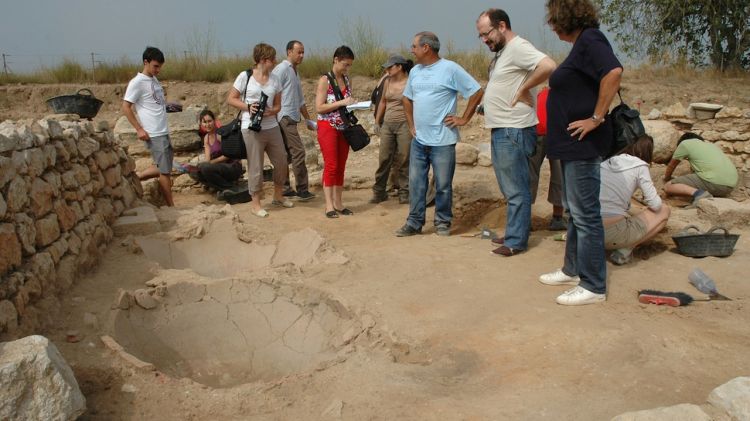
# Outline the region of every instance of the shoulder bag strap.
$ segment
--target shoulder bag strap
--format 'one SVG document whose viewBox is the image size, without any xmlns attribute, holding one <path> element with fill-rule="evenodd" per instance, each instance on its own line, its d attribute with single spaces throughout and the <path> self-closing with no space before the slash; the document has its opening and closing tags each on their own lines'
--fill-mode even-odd
<svg viewBox="0 0 750 421">
<path fill-rule="evenodd" d="M 249 69 L 244 72 L 247 74 L 247 81 L 244 88 L 243 93 L 243 102 L 246 101 L 246 94 L 248 86 L 250 81 L 250 77 L 252 76 L 253 70 L 252 68 Z M 239 120 L 241 116 L 241 113 L 245 111 L 244 110 L 238 112 L 236 119 Z"/>
<path fill-rule="evenodd" d="M 338 101 L 344 99 L 335 77 L 333 76 L 332 72 L 328 72 L 326 75 L 328 79 L 329 83 L 332 87 L 336 100 Z M 350 126 L 357 123 L 353 123 L 349 112 L 345 106 L 339 108 L 340 114 L 342 119 L 347 126 Z"/>
</svg>

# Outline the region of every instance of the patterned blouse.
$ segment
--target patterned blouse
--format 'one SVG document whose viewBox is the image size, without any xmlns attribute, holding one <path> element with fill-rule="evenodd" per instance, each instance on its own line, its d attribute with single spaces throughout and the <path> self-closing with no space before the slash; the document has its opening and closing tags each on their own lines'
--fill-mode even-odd
<svg viewBox="0 0 750 421">
<path fill-rule="evenodd" d="M 343 131 L 347 127 L 345 123 L 342 119 L 340 110 L 337 109 L 328 113 L 317 115 L 317 120 L 321 121 L 326 121 L 337 130 Z M 326 99 L 326 104 L 337 102 L 333 88 L 329 80 Z M 342 90 L 342 94 L 343 98 L 351 97 L 350 91 L 351 91 L 349 78 L 345 74 L 344 78 L 346 86 Z"/>
</svg>

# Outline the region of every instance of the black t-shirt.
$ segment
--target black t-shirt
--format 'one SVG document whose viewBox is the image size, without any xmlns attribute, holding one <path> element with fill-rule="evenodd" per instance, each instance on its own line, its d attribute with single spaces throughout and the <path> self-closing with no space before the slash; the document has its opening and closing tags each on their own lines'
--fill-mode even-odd
<svg viewBox="0 0 750 421">
<path fill-rule="evenodd" d="M 583 160 L 605 155 L 610 150 L 613 139 L 612 127 L 607 114 L 604 122 L 580 141 L 570 135 L 567 129 L 570 122 L 591 118 L 597 102 L 601 80 L 612 70 L 622 66 L 614 53 L 610 44 L 602 32 L 597 29 L 590 28 L 582 31 L 566 58 L 551 75 L 549 80 L 550 90 L 547 103 L 548 122 L 547 129 L 547 154 L 550 159 L 571 160 Z"/>
</svg>

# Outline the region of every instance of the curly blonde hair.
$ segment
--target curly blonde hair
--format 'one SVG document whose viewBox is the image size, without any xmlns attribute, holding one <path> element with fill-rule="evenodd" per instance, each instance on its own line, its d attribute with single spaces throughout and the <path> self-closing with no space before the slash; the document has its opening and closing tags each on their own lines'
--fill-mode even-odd
<svg viewBox="0 0 750 421">
<path fill-rule="evenodd" d="M 546 5 L 547 14 L 546 16 L 547 22 L 555 32 L 566 34 L 571 34 L 577 30 L 581 30 L 589 28 L 599 28 L 598 10 L 590 0 L 547 0 Z"/>
</svg>

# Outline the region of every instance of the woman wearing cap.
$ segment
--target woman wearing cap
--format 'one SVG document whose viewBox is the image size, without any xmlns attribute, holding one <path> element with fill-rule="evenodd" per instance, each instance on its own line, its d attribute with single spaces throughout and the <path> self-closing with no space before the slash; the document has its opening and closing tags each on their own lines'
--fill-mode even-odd
<svg viewBox="0 0 750 421">
<path fill-rule="evenodd" d="M 383 66 L 386 70 L 387 76 L 375 118 L 376 124 L 380 126 L 380 135 L 379 164 L 375 176 L 375 183 L 373 187 L 373 196 L 369 203 L 379 203 L 387 200 L 386 188 L 388 177 L 392 167 L 398 178 L 397 183 L 399 187 L 399 203 L 403 204 L 409 201 L 408 183 L 409 151 L 412 137 L 407 124 L 402 102 L 403 94 L 409 72 L 413 66 L 413 62 L 400 55 L 391 55 Z"/>
</svg>

